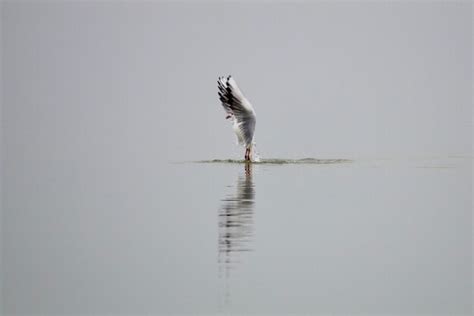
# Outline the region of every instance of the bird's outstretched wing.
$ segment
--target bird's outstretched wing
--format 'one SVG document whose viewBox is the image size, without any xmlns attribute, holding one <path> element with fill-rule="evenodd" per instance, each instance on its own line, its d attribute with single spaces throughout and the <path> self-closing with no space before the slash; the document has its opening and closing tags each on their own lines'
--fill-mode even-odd
<svg viewBox="0 0 474 316">
<path fill-rule="evenodd" d="M 252 144 L 256 121 L 256 114 L 251 104 L 244 96 L 238 87 L 234 79 L 230 76 L 226 77 L 219 77 L 218 81 L 218 95 L 224 109 L 228 114 L 234 117 L 234 129 L 241 144 L 247 146 Z"/>
</svg>

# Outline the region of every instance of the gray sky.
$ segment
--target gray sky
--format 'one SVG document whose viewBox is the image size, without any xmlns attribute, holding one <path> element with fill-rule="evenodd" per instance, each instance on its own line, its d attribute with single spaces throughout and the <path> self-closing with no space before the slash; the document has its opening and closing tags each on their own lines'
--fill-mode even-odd
<svg viewBox="0 0 474 316">
<path fill-rule="evenodd" d="M 179 160 L 240 157 L 244 150 L 236 147 L 234 136 L 217 99 L 216 79 L 220 75 L 232 74 L 257 112 L 256 140 L 262 157 L 366 157 L 400 155 L 467 154 L 471 152 L 472 117 L 471 92 L 472 48 L 471 5 L 468 1 L 444 3 L 339 3 L 261 4 L 121 3 L 54 3 L 2 2 L 3 124 L 6 161 L 32 156 L 52 160 L 84 159 L 91 154 L 110 159 L 117 155 L 143 155 L 156 159 Z"/>
</svg>

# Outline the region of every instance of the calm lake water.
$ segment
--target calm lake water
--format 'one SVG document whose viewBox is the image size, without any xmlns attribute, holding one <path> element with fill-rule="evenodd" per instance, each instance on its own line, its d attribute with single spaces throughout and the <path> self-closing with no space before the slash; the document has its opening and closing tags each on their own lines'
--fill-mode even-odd
<svg viewBox="0 0 474 316">
<path fill-rule="evenodd" d="M 472 157 L 439 157 L 435 158 L 403 158 L 379 160 L 316 160 L 300 161 L 268 160 L 261 164 L 247 164 L 230 161 L 177 162 L 122 168 L 91 165 L 76 172 L 68 166 L 48 164 L 24 172 L 30 174 L 8 183 L 3 219 L 3 303 L 5 314 L 220 314 L 305 314 L 320 315 L 349 314 L 470 314 L 472 287 Z"/>
</svg>

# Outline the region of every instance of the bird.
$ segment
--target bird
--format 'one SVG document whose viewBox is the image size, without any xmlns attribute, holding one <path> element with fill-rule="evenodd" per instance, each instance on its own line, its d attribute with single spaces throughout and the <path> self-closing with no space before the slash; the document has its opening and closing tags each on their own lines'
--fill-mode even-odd
<svg viewBox="0 0 474 316">
<path fill-rule="evenodd" d="M 219 77 L 217 81 L 218 85 L 218 95 L 226 114 L 226 119 L 230 119 L 233 123 L 233 129 L 237 137 L 238 144 L 245 147 L 245 154 L 244 158 L 246 162 L 252 161 L 252 149 L 255 144 L 254 139 L 254 135 L 256 123 L 256 114 L 252 105 L 245 97 L 237 85 L 236 81 L 230 76 Z"/>
</svg>

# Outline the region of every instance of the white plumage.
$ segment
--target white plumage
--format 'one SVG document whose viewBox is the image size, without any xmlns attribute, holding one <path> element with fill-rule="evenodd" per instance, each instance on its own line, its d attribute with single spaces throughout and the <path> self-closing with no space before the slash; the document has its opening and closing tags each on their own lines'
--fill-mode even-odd
<svg viewBox="0 0 474 316">
<path fill-rule="evenodd" d="M 238 143 L 246 148 L 245 159 L 250 160 L 251 153 L 254 142 L 253 140 L 256 122 L 256 114 L 250 102 L 245 98 L 234 79 L 230 76 L 226 77 L 219 77 L 218 81 L 218 94 L 223 107 L 227 114 L 227 118 L 233 119 L 233 128 L 237 137 Z"/>
</svg>

